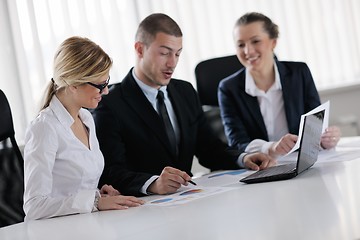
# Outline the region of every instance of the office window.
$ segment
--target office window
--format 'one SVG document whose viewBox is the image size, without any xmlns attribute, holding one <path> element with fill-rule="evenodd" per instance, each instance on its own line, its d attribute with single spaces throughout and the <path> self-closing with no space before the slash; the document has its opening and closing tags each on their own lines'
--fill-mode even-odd
<svg viewBox="0 0 360 240">
<path fill-rule="evenodd" d="M 234 54 L 235 50 L 232 40 L 232 30 L 235 20 L 248 11 L 256 11 L 264 13 L 280 26 L 280 37 L 275 52 L 280 60 L 303 61 L 309 65 L 318 89 L 323 89 L 360 83 L 360 2 L 356 0 L 245 0 L 168 0 L 12 0 L 6 0 L 12 37 L 18 75 L 16 88 L 11 89 L 19 98 L 15 105 L 15 114 L 26 116 L 16 125 L 18 138 L 22 139 L 26 125 L 36 116 L 44 88 L 52 76 L 52 60 L 57 46 L 66 38 L 73 35 L 88 37 L 100 45 L 115 60 L 111 73 L 111 82 L 119 82 L 134 64 L 133 42 L 137 25 L 147 15 L 154 12 L 163 12 L 174 18 L 178 22 L 184 33 L 183 44 L 184 48 L 174 77 L 189 81 L 195 85 L 194 69 L 197 63 L 208 58 Z M 6 84 L 7 79 L 0 79 L 0 88 Z M 0 61 L 9 61 L 1 58 Z"/>
</svg>

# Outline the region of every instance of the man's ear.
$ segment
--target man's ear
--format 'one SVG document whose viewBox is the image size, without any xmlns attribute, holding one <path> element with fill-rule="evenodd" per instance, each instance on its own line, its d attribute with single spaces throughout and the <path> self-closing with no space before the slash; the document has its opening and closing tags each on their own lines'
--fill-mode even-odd
<svg viewBox="0 0 360 240">
<path fill-rule="evenodd" d="M 277 44 L 277 39 L 273 39 L 272 48 L 273 52 Z"/>
<path fill-rule="evenodd" d="M 144 48 L 144 44 L 142 42 L 138 41 L 136 42 L 135 43 L 135 47 L 134 45 L 136 53 L 139 58 L 142 58 L 143 56 Z"/>
</svg>

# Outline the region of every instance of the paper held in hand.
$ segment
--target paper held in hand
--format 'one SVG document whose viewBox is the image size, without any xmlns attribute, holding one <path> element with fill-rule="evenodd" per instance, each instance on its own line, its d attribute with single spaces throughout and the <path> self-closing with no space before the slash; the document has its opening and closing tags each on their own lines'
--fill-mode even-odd
<svg viewBox="0 0 360 240">
<path fill-rule="evenodd" d="M 294 147 L 285 155 L 283 156 L 286 156 L 292 153 L 298 149 L 300 145 L 300 142 L 302 135 L 304 123 L 304 120 L 305 116 L 306 116 L 325 110 L 324 118 L 323 123 L 322 133 L 324 133 L 326 128 L 328 127 L 329 121 L 329 113 L 330 101 L 328 101 L 310 111 L 302 115 L 301 116 L 300 122 L 298 135 L 298 139 Z"/>
</svg>

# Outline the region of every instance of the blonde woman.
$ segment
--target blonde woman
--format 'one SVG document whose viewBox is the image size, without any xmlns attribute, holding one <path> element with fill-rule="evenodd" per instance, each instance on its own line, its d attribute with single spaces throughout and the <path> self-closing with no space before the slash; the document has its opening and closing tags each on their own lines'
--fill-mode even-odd
<svg viewBox="0 0 360 240">
<path fill-rule="evenodd" d="M 112 65 L 112 60 L 98 45 L 86 38 L 72 37 L 65 40 L 59 47 L 55 55 L 53 77 L 50 82 L 45 97 L 45 102 L 37 118 L 32 121 L 27 130 L 25 138 L 24 160 L 25 164 L 25 175 L 24 210 L 26 215 L 25 220 L 38 219 L 80 213 L 87 213 L 99 210 L 124 209 L 141 205 L 143 201 L 134 197 L 120 195 L 118 191 L 109 185 L 102 186 L 100 190 L 96 189 L 104 166 L 104 159 L 99 147 L 93 119 L 89 111 L 83 108 L 96 108 L 103 95 L 108 93 L 109 71 Z"/>
</svg>

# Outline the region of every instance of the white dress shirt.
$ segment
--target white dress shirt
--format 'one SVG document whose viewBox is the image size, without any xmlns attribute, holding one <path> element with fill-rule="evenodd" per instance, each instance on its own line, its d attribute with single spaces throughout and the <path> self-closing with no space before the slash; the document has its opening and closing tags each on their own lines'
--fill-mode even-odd
<svg viewBox="0 0 360 240">
<path fill-rule="evenodd" d="M 85 146 L 74 134 L 70 127 L 73 124 L 74 120 L 55 95 L 51 101 L 49 107 L 41 111 L 37 117 L 32 121 L 27 129 L 25 137 L 24 162 L 24 180 L 25 184 L 24 201 L 25 220 L 37 219 L 79 213 L 85 213 L 92 212 L 96 194 L 99 194 L 97 188 L 98 182 L 104 167 L 104 159 L 99 147 L 98 141 L 95 132 L 95 125 L 92 116 L 88 110 L 80 109 L 79 116 L 89 131 L 89 141 L 90 149 Z"/>
<path fill-rule="evenodd" d="M 275 77 L 275 81 L 274 83 L 267 92 L 265 92 L 257 87 L 253 78 L 247 69 L 246 71 L 245 82 L 245 89 L 246 93 L 252 96 L 257 97 L 261 112 L 267 132 L 269 138 L 269 142 L 265 141 L 261 139 L 256 139 L 250 142 L 244 151 L 251 152 L 260 151 L 264 153 L 268 153 L 271 146 L 274 142 L 278 141 L 282 137 L 289 132 L 285 113 L 283 96 L 279 73 L 276 64 L 274 64 Z"/>
<path fill-rule="evenodd" d="M 154 110 L 158 112 L 157 105 L 157 97 L 158 91 L 162 91 L 164 94 L 164 102 L 169 115 L 170 120 L 175 132 L 176 137 L 178 145 L 180 141 L 180 130 L 178 122 L 175 113 L 174 109 L 168 96 L 167 87 L 168 86 L 163 86 L 159 88 L 159 90 L 156 89 L 147 85 L 137 78 L 133 68 L 132 74 L 136 82 L 148 100 L 151 104 L 153 106 Z"/>
</svg>

